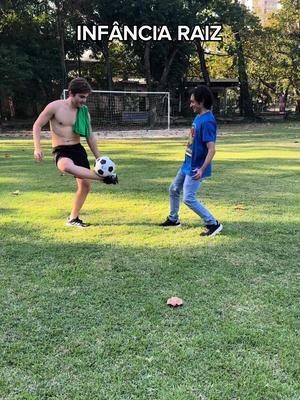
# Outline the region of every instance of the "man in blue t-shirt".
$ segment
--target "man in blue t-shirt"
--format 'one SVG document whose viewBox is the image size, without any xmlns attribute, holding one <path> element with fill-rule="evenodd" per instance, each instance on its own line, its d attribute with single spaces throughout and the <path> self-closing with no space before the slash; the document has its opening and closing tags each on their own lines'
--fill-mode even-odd
<svg viewBox="0 0 300 400">
<path fill-rule="evenodd" d="M 183 189 L 183 200 L 185 204 L 201 217 L 207 227 L 201 234 L 201 236 L 214 236 L 222 231 L 223 227 L 207 209 L 196 199 L 196 195 L 204 179 L 212 175 L 212 167 L 211 162 L 215 154 L 215 145 L 217 133 L 216 121 L 210 109 L 213 103 L 213 96 L 210 90 L 207 86 L 201 85 L 192 91 L 190 102 L 190 106 L 197 115 L 194 120 L 189 137 L 185 154 L 185 159 L 182 166 L 179 170 L 175 179 L 171 185 L 169 190 L 170 196 L 170 213 L 166 220 L 159 226 L 166 227 L 178 227 L 181 225 L 179 221 L 180 194 Z"/>
</svg>

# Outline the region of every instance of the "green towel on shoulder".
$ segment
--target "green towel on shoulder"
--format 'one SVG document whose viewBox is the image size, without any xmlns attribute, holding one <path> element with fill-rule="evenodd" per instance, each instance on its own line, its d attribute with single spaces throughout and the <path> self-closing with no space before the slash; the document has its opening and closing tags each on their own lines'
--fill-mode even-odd
<svg viewBox="0 0 300 400">
<path fill-rule="evenodd" d="M 91 131 L 90 117 L 89 113 L 88 108 L 87 106 L 83 106 L 79 108 L 78 108 L 76 120 L 74 125 L 73 128 L 74 133 L 78 134 L 83 137 L 89 138 Z"/>
</svg>

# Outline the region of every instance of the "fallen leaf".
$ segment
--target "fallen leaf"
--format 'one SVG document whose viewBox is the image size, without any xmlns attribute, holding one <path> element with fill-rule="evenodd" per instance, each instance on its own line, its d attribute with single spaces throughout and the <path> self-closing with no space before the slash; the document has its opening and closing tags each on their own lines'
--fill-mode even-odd
<svg viewBox="0 0 300 400">
<path fill-rule="evenodd" d="M 246 210 L 245 206 L 239 204 L 235 206 L 234 209 L 236 210 L 240 210 L 241 211 Z"/>
<path fill-rule="evenodd" d="M 167 305 L 174 307 L 180 306 L 183 305 L 183 300 L 181 298 L 177 297 L 172 297 L 167 300 Z"/>
</svg>

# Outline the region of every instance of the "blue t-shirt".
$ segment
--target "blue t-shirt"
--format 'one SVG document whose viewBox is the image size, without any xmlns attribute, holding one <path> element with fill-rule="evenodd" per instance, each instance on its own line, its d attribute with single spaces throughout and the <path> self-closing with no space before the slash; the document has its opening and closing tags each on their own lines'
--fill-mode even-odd
<svg viewBox="0 0 300 400">
<path fill-rule="evenodd" d="M 185 160 L 183 164 L 181 169 L 184 174 L 192 176 L 195 174 L 192 170 L 195 168 L 200 168 L 203 164 L 207 155 L 208 151 L 206 143 L 209 142 L 215 142 L 217 135 L 217 128 L 216 121 L 211 111 L 209 111 L 202 115 L 197 115 L 194 119 L 189 137 L 185 154 Z M 203 174 L 202 178 L 210 177 L 212 174 L 212 167 L 211 162 L 205 170 Z"/>
</svg>

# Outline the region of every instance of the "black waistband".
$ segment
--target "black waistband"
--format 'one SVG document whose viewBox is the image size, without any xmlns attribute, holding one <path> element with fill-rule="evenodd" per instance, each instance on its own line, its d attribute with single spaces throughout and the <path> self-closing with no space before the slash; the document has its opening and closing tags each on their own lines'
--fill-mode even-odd
<svg viewBox="0 0 300 400">
<path fill-rule="evenodd" d="M 76 143 L 78 144 L 68 145 L 60 145 L 52 148 L 53 150 L 54 151 L 64 149 L 74 149 L 78 147 L 82 147 L 81 143 Z"/>
</svg>

